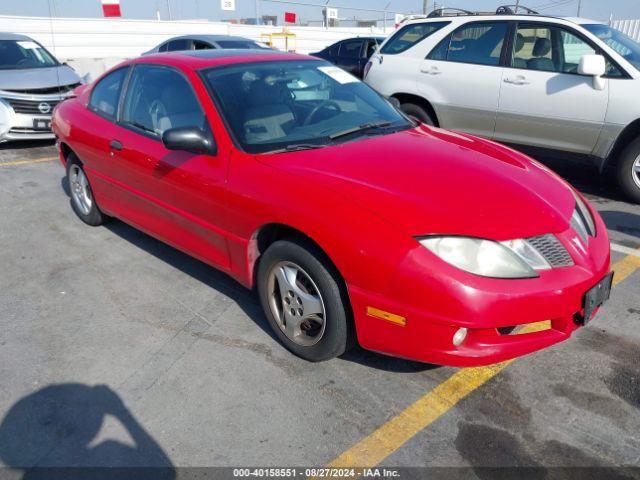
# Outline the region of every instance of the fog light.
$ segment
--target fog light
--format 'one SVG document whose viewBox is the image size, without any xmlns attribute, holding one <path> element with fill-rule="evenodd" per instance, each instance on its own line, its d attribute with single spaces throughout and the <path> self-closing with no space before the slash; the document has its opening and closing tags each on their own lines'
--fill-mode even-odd
<svg viewBox="0 0 640 480">
<path fill-rule="evenodd" d="M 453 338 L 452 342 L 454 346 L 459 346 L 462 344 L 466 337 L 467 333 L 467 329 L 465 328 L 459 328 L 454 335 Z"/>
</svg>

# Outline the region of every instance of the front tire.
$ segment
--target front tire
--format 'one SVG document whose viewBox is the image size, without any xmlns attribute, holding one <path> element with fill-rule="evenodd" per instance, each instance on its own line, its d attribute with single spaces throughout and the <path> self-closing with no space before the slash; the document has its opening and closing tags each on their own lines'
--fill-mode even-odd
<svg viewBox="0 0 640 480">
<path fill-rule="evenodd" d="M 292 240 L 280 240 L 273 243 L 265 252 L 260 260 L 257 278 L 257 287 L 262 307 L 271 327 L 283 345 L 297 356 L 314 362 L 327 360 L 341 355 L 353 345 L 353 336 L 348 301 L 340 286 L 335 269 L 324 259 L 324 255 L 311 242 Z"/>
<path fill-rule="evenodd" d="M 427 110 L 420 106 L 412 103 L 403 103 L 401 106 L 402 111 L 407 115 L 416 119 L 422 123 L 431 126 L 435 126 L 435 120 Z"/>
<path fill-rule="evenodd" d="M 67 159 L 67 184 L 71 199 L 71 207 L 78 217 L 85 223 L 92 226 L 97 226 L 101 225 L 107 221 L 108 217 L 101 212 L 94 198 L 92 190 L 85 172 L 81 163 L 77 156 L 71 152 Z"/>
<path fill-rule="evenodd" d="M 623 191 L 629 199 L 636 203 L 640 203 L 640 138 L 637 138 L 624 149 L 617 162 L 617 174 L 618 182 Z"/>
</svg>

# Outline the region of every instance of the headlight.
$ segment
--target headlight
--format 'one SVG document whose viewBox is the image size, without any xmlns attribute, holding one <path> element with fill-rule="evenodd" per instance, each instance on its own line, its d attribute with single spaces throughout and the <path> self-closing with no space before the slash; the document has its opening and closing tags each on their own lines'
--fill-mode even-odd
<svg viewBox="0 0 640 480">
<path fill-rule="evenodd" d="M 585 243 L 588 243 L 588 236 L 595 236 L 595 226 L 593 218 L 588 208 L 582 199 L 572 190 L 572 192 L 576 201 L 576 205 L 570 221 L 570 225 L 581 237 Z"/>
<path fill-rule="evenodd" d="M 441 259 L 460 269 L 477 275 L 498 278 L 531 278 L 539 276 L 534 269 L 545 269 L 550 267 L 544 258 L 524 240 L 516 240 L 505 242 L 498 242 L 475 238 L 447 236 L 433 236 L 419 239 L 420 243 Z"/>
</svg>

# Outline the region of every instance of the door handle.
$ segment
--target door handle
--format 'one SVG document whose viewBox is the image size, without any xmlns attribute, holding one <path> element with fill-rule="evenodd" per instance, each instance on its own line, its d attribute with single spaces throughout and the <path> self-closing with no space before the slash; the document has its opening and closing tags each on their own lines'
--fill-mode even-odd
<svg viewBox="0 0 640 480">
<path fill-rule="evenodd" d="M 123 148 L 123 146 L 121 142 L 117 140 L 111 140 L 109 144 L 109 147 L 114 150 L 121 151 Z"/>
<path fill-rule="evenodd" d="M 517 77 L 511 78 L 507 77 L 503 79 L 504 83 L 507 83 L 515 85 L 526 85 L 530 84 L 530 82 L 526 80 L 526 77 L 519 75 Z"/>
<path fill-rule="evenodd" d="M 432 75 L 438 75 L 442 73 L 440 69 L 437 67 L 433 66 L 428 68 L 423 68 L 421 69 L 421 73 Z"/>
</svg>

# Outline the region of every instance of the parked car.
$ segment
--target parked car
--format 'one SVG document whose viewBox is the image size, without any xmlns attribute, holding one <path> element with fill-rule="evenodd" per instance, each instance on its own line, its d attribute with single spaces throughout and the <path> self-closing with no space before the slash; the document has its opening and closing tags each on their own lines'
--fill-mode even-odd
<svg viewBox="0 0 640 480">
<path fill-rule="evenodd" d="M 50 126 L 52 109 L 61 101 L 69 96 L 73 89 L 80 85 L 80 79 L 73 69 L 66 64 L 62 64 L 40 44 L 27 36 L 8 33 L 0 33 L 0 143 L 12 140 L 41 139 L 49 139 L 54 137 Z"/>
<path fill-rule="evenodd" d="M 358 37 L 344 40 L 335 43 L 316 53 L 310 55 L 329 61 L 359 78 L 363 77 L 364 68 L 368 60 L 384 40 L 384 37 Z"/>
<path fill-rule="evenodd" d="M 620 186 L 631 199 L 640 202 L 640 94 L 640 44 L 605 24 L 578 18 L 558 18 L 534 14 L 522 15 L 506 14 L 503 7 L 498 15 L 478 15 L 442 16 L 412 20 L 401 26 L 381 47 L 368 66 L 367 83 L 385 95 L 393 96 L 401 102 L 404 111 L 427 123 L 496 140 L 500 142 L 532 148 L 533 152 L 559 154 L 590 160 L 601 170 L 610 165 L 616 167 Z"/>
<path fill-rule="evenodd" d="M 224 49 L 269 49 L 269 47 L 261 43 L 245 38 L 237 36 L 219 35 L 185 35 L 169 39 L 143 54 L 146 55 L 163 52 L 193 50 Z"/>
<path fill-rule="evenodd" d="M 119 65 L 55 110 L 53 123 L 75 213 L 88 225 L 98 225 L 115 216 L 231 275 L 248 288 L 256 286 L 266 317 L 280 341 L 295 354 L 315 362 L 342 354 L 357 340 L 363 348 L 427 362 L 455 365 L 474 365 L 495 362 L 537 350 L 568 338 L 580 326 L 589 321 L 608 295 L 611 282 L 609 241 L 603 220 L 581 195 L 551 171 L 522 154 L 486 140 L 416 124 L 369 87 L 337 67 L 312 57 L 270 51 L 241 53 L 218 50 L 141 57 Z M 552 327 L 533 333 L 512 334 L 515 328 L 550 319 Z"/>
</svg>

